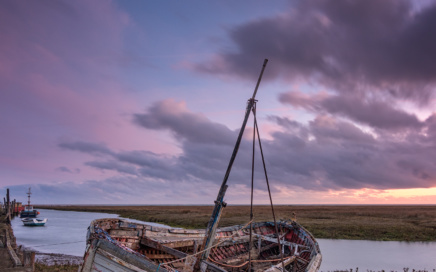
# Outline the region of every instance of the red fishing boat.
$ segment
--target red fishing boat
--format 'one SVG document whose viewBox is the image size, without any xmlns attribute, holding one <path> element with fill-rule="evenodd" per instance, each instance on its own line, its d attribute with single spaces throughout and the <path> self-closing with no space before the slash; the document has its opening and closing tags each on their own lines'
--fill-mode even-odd
<svg viewBox="0 0 436 272">
<path fill-rule="evenodd" d="M 29 186 L 29 189 L 27 193 L 26 193 L 28 196 L 28 203 L 20 213 L 20 218 L 36 218 L 39 214 L 39 212 L 33 208 L 33 207 L 30 202 L 31 189 Z"/>
</svg>

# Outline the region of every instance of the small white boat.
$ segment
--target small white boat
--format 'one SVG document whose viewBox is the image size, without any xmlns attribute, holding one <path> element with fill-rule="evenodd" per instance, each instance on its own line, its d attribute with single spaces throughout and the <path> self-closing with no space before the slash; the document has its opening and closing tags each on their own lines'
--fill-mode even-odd
<svg viewBox="0 0 436 272">
<path fill-rule="evenodd" d="M 26 218 L 22 219 L 22 221 L 25 226 L 44 226 L 46 224 L 47 220 L 47 218 L 43 219 L 35 218 Z"/>
</svg>

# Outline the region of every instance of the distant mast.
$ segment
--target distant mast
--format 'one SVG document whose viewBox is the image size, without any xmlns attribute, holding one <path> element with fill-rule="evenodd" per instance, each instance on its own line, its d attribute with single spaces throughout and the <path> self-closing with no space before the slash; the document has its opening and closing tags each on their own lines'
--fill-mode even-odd
<svg viewBox="0 0 436 272">
<path fill-rule="evenodd" d="M 28 206 L 30 206 L 30 196 L 32 193 L 31 194 L 31 189 L 29 186 L 29 189 L 27 193 L 28 197 Z"/>
</svg>

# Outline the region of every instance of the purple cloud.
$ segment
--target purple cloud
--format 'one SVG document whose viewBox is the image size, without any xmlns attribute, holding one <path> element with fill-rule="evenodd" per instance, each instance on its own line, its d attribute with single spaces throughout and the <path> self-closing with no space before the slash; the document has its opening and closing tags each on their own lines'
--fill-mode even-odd
<svg viewBox="0 0 436 272">
<path fill-rule="evenodd" d="M 178 103 L 174 100 L 168 99 L 168 100 L 157 102 L 149 108 L 147 114 L 134 114 L 134 122 L 139 125 L 149 129 L 169 129 L 177 139 L 178 138 L 201 143 L 206 142 L 210 143 L 211 142 L 228 145 L 234 142 L 233 132 L 226 127 L 224 125 L 212 122 L 200 114 L 194 114 L 186 110 L 184 103 Z"/>
<path fill-rule="evenodd" d="M 75 174 L 80 173 L 80 169 L 77 168 L 73 170 L 67 167 L 63 166 L 59 167 L 55 169 L 57 171 L 69 173 Z"/>
<path fill-rule="evenodd" d="M 420 129 L 423 125 L 414 114 L 407 113 L 406 111 L 394 107 L 391 101 L 384 101 L 373 99 L 368 99 L 364 97 L 359 97 L 355 95 L 333 95 L 321 94 L 310 96 L 300 92 L 288 92 L 280 94 L 279 101 L 285 104 L 289 104 L 295 107 L 300 107 L 315 113 L 320 113 L 327 112 L 333 115 L 343 116 L 355 121 L 374 127 L 384 129 L 392 129 L 411 128 Z"/>
<path fill-rule="evenodd" d="M 293 2 L 288 10 L 277 16 L 253 21 L 230 29 L 229 34 L 235 46 L 233 51 L 225 50 L 216 57 L 217 61 L 198 65 L 196 70 L 211 73 L 220 73 L 233 74 L 252 79 L 256 75 L 260 60 L 264 57 L 270 58 L 272 63 L 265 74 L 266 80 L 280 76 L 288 80 L 302 80 L 327 86 L 342 93 L 360 93 L 365 91 L 382 92 L 393 97 L 412 99 L 422 104 L 427 103 L 430 96 L 434 91 L 436 80 L 436 63 L 431 60 L 436 59 L 436 37 L 433 32 L 436 27 L 436 5 L 432 3 L 419 10 L 415 9 L 412 1 L 309 1 Z"/>
<path fill-rule="evenodd" d="M 112 151 L 103 144 L 100 144 L 92 143 L 77 141 L 79 142 L 64 142 L 59 144 L 58 146 L 64 149 L 66 149 L 87 153 L 98 155 L 108 155 L 112 154 Z"/>
<path fill-rule="evenodd" d="M 130 165 L 125 165 L 115 161 L 91 161 L 89 162 L 85 162 L 85 165 L 93 167 L 104 170 L 112 170 L 120 173 L 124 173 L 133 175 L 137 175 L 137 171 L 136 171 L 135 167 L 129 166 Z"/>
<path fill-rule="evenodd" d="M 269 175 L 274 184 L 284 186 L 295 186 L 310 190 L 321 191 L 331 189 L 359 189 L 363 188 L 382 189 L 428 187 L 436 186 L 436 172 L 432 158 L 436 155 L 434 147 L 436 132 L 433 117 L 421 125 L 427 134 L 423 134 L 412 126 L 403 128 L 401 138 L 392 134 L 379 134 L 375 136 L 347 121 L 340 120 L 330 115 L 320 115 L 306 125 L 290 119 L 270 115 L 269 119 L 282 127 L 281 131 L 274 132 L 271 139 L 263 141 Z M 209 139 L 205 137 L 200 139 L 191 135 L 203 135 L 203 127 L 218 128 L 222 126 L 203 118 L 185 109 L 183 114 L 177 116 L 177 121 L 168 122 L 174 117 L 174 107 L 159 107 L 163 102 L 150 107 L 145 113 L 135 115 L 143 118 L 147 122 L 142 123 L 146 128 L 167 129 L 173 133 L 180 144 L 183 153 L 172 157 L 141 151 L 105 152 L 111 157 L 106 161 L 87 162 L 87 166 L 113 170 L 120 175 L 129 174 L 140 180 L 152 179 L 170 183 L 204 181 L 217 186 L 221 183 L 233 146 L 223 144 L 215 139 L 227 137 L 230 132 L 235 140 L 237 135 L 227 128 L 223 130 L 215 129 L 216 136 Z M 251 171 L 251 148 L 249 140 L 243 139 L 240 151 L 230 178 L 230 184 L 248 185 Z M 262 168 L 258 167 L 256 171 L 256 188 L 262 188 L 264 182 Z M 76 148 L 77 151 L 85 152 L 98 157 L 93 148 Z M 308 106 L 310 102 L 297 99 L 301 105 Z M 186 130 L 181 130 L 182 125 L 186 125 Z M 195 120 L 202 125 L 192 124 Z M 95 146 L 83 144 L 79 146 Z"/>
<path fill-rule="evenodd" d="M 276 171 L 269 171 L 275 174 L 277 180 L 283 180 L 283 177 L 290 177 L 288 183 L 297 184 L 307 189 L 318 190 L 332 188 L 338 189 L 343 188 L 355 189 L 366 188 L 385 189 L 392 188 L 401 188 L 432 187 L 436 185 L 434 179 L 436 172 L 431 158 L 436 155 L 435 151 L 430 147 L 435 144 L 428 141 L 435 135 L 429 135 L 425 137 L 417 137 L 422 133 L 409 129 L 403 137 L 375 137 L 362 131 L 351 123 L 337 120 L 333 117 L 320 116 L 305 126 L 300 124 L 301 129 L 305 131 L 299 135 L 311 135 L 307 137 L 296 137 L 300 144 L 294 146 L 296 135 L 295 131 L 296 126 L 283 126 L 286 131 L 274 133 L 274 141 L 269 141 L 266 148 L 274 150 L 271 163 Z M 277 120 L 279 125 L 286 122 L 277 118 L 270 118 Z M 412 138 L 416 138 L 415 142 L 408 142 Z M 280 158 L 283 155 L 286 159 Z"/>
</svg>

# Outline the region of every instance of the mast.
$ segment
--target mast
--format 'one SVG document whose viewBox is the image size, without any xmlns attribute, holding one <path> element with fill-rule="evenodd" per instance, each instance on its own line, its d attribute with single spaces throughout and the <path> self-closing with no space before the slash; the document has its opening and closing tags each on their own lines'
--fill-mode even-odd
<svg viewBox="0 0 436 272">
<path fill-rule="evenodd" d="M 255 101 L 255 97 L 267 63 L 269 59 L 265 59 L 254 92 L 252 96 L 248 101 L 246 109 L 245 116 L 230 160 L 219 192 L 215 201 L 215 206 L 210 219 L 207 226 L 204 240 L 201 249 L 202 250 L 206 249 L 201 256 L 200 260 L 196 264 L 196 270 L 198 270 L 201 261 L 206 260 L 209 256 L 210 251 L 210 247 L 213 243 L 215 239 L 216 229 L 218 225 L 220 218 L 222 210 L 226 205 L 226 204 L 223 200 L 228 186 L 227 181 L 229 176 L 240 145 L 245 128 L 251 111 L 253 107 Z"/>
<path fill-rule="evenodd" d="M 28 205 L 30 208 L 30 201 L 31 189 L 29 186 L 29 191 L 27 192 L 28 198 Z"/>
</svg>

